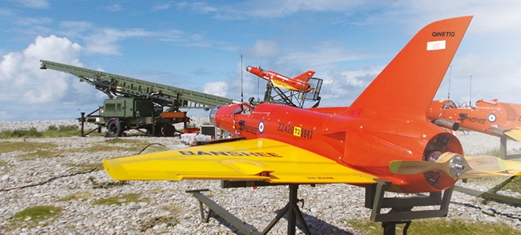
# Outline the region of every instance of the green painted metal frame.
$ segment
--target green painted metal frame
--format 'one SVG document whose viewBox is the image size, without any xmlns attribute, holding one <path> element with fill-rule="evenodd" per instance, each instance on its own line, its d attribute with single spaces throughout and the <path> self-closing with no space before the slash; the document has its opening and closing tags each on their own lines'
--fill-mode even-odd
<svg viewBox="0 0 521 235">
<path fill-rule="evenodd" d="M 212 95 L 204 93 L 161 84 L 128 77 L 99 71 L 79 67 L 45 60 L 41 60 L 41 69 L 51 69 L 69 73 L 94 86 L 96 82 L 101 82 L 110 85 L 112 90 L 118 87 L 117 93 L 133 96 L 153 95 L 170 99 L 176 103 L 173 105 L 182 108 L 195 108 L 210 109 L 216 106 L 226 104 L 231 104 L 233 99 Z"/>
<path fill-rule="evenodd" d="M 512 176 L 495 187 L 487 191 L 482 191 L 463 187 L 459 186 L 455 186 L 455 190 L 461 192 L 478 197 L 484 198 L 487 199 L 492 199 L 503 202 L 521 205 L 521 199 L 503 195 L 497 194 L 498 191 L 517 176 Z"/>
</svg>

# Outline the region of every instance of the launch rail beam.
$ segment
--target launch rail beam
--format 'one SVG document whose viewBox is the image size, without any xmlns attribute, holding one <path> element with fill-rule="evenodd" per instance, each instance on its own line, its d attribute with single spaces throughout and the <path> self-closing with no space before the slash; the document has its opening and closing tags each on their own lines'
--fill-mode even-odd
<svg viewBox="0 0 521 235">
<path fill-rule="evenodd" d="M 156 102 L 162 105 L 175 108 L 211 109 L 219 105 L 234 103 L 233 100 L 228 98 L 217 96 L 195 91 L 147 81 L 110 73 L 49 61 L 41 60 L 41 69 L 49 69 L 69 73 L 77 77 L 82 81 L 88 83 L 97 89 L 105 93 L 111 98 L 119 96 L 130 97 L 138 97 L 151 98 Z"/>
</svg>

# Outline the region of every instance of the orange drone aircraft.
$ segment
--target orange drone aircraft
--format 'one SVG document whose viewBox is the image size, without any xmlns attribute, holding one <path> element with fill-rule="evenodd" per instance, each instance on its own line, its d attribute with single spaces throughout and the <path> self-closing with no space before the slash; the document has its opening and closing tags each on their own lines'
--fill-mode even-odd
<svg viewBox="0 0 521 235">
<path fill-rule="evenodd" d="M 360 186 L 375 185 L 385 182 L 394 186 L 386 189 L 411 193 L 448 191 L 461 177 L 492 176 L 504 173 L 510 173 L 520 167 L 498 159 L 464 157 L 462 145 L 456 137 L 431 122 L 426 116 L 426 112 L 473 17 L 468 16 L 437 21 L 421 29 L 349 107 L 320 108 L 304 109 L 277 104 L 263 103 L 254 107 L 244 103 L 219 106 L 210 112 L 211 123 L 243 140 L 211 144 L 120 158 L 103 160 L 105 170 L 115 180 L 164 180 L 177 181 L 187 179 L 209 179 L 255 181 L 262 181 L 272 184 L 295 184 L 346 183 Z M 397 219 L 398 214 L 394 213 L 390 217 Z M 435 216 L 446 216 L 446 211 Z M 450 198 L 443 200 L 447 205 Z M 252 66 L 249 71 L 256 71 Z M 386 203 L 374 202 L 380 205 Z"/>
<path fill-rule="evenodd" d="M 275 72 L 271 71 L 265 71 L 261 69 L 263 68 L 258 67 L 248 66 L 246 69 L 247 71 L 260 77 L 267 81 L 272 82 L 273 86 L 280 88 L 301 92 L 306 92 L 311 90 L 310 84 L 308 83 L 315 73 L 315 72 L 310 70 L 294 78 L 290 78 Z"/>
<path fill-rule="evenodd" d="M 517 141 L 521 141 L 521 105 L 517 104 L 499 102 L 495 99 L 491 101 L 478 100 L 475 107 L 461 107 L 459 106 L 451 100 L 437 100 L 433 101 L 427 113 L 427 117 L 433 120 L 439 119 L 443 119 L 458 123 L 461 128 L 498 136 L 503 136 L 505 135 Z"/>
</svg>

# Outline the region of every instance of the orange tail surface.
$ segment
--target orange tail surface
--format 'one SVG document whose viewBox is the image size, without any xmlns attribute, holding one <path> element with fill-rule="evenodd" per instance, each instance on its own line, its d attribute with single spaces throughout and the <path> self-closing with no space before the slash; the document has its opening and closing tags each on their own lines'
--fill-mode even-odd
<svg viewBox="0 0 521 235">
<path fill-rule="evenodd" d="M 306 72 L 305 72 L 302 74 L 293 78 L 293 80 L 302 81 L 307 83 L 312 78 L 315 73 L 315 72 L 310 70 Z"/>
<path fill-rule="evenodd" d="M 411 120 L 425 120 L 427 111 L 439 87 L 473 16 L 466 16 L 433 22 L 420 30 L 351 105 L 344 115 L 359 116 L 384 115 Z"/>
</svg>

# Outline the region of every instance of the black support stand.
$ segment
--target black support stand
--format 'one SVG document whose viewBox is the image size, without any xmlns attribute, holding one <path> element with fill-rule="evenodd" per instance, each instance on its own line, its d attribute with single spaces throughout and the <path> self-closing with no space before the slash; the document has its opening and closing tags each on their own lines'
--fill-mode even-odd
<svg viewBox="0 0 521 235">
<path fill-rule="evenodd" d="M 396 235 L 396 224 L 405 224 L 403 234 L 406 235 L 412 220 L 417 219 L 440 217 L 445 217 L 448 213 L 448 208 L 452 194 L 453 188 L 448 189 L 443 192 L 432 192 L 427 196 L 403 197 L 393 197 L 385 198 L 385 192 L 393 185 L 389 182 L 381 180 L 377 180 L 377 184 L 366 185 L 366 192 L 365 207 L 372 209 L 370 220 L 376 222 L 381 222 L 384 231 L 383 235 Z M 439 206 L 439 209 L 421 210 L 412 211 L 413 208 L 420 206 Z M 392 208 L 386 213 L 381 213 L 382 208 Z"/>
<path fill-rule="evenodd" d="M 296 219 L 297 217 L 303 228 L 305 234 L 309 235 L 311 234 L 309 229 L 297 204 L 299 201 L 297 197 L 298 191 L 298 184 L 289 184 L 289 201 L 286 205 L 277 215 L 264 230 L 261 234 L 267 234 L 280 219 L 286 214 L 288 214 L 288 235 L 294 235 L 296 231 Z"/>
<path fill-rule="evenodd" d="M 417 219 L 440 217 L 445 217 L 448 213 L 448 208 L 452 194 L 453 188 L 448 189 L 442 192 L 432 192 L 428 195 L 419 195 L 408 197 L 385 197 L 385 193 L 392 185 L 389 181 L 377 180 L 377 184 L 372 184 L 366 185 L 365 202 L 365 206 L 372 210 L 370 219 L 374 222 L 381 222 L 384 235 L 396 235 L 396 224 L 405 224 L 402 234 L 406 235 L 412 220 Z M 286 214 L 288 223 L 287 232 L 288 235 L 295 235 L 297 226 L 297 218 L 303 232 L 308 235 L 311 233 L 298 206 L 298 190 L 299 184 L 289 184 L 289 200 L 285 207 L 278 212 L 276 216 L 264 230 L 260 232 L 254 227 L 242 221 L 201 193 L 209 190 L 206 189 L 186 191 L 199 200 L 200 211 L 202 220 L 208 222 L 212 213 L 218 215 L 222 218 L 227 221 L 244 234 L 263 235 L 268 233 Z M 270 185 L 260 181 L 256 182 L 238 181 L 223 181 L 223 186 L 231 187 L 262 186 Z M 413 211 L 413 207 L 420 207 L 428 205 L 430 209 L 422 210 L 419 208 Z M 208 207 L 208 211 L 205 217 L 203 204 Z M 381 212 L 383 208 L 391 208 L 385 213 Z M 432 206 L 439 206 L 439 209 L 432 209 Z"/>
<path fill-rule="evenodd" d="M 298 190 L 299 184 L 289 184 L 289 201 L 284 208 L 279 211 L 276 216 L 264 230 L 260 232 L 254 227 L 244 222 L 236 217 L 207 197 L 202 194 L 203 191 L 208 191 L 208 189 L 195 190 L 185 191 L 190 193 L 199 200 L 201 219 L 208 223 L 211 213 L 214 213 L 230 223 L 240 231 L 245 234 L 261 235 L 268 234 L 271 229 L 287 214 L 288 225 L 287 229 L 288 235 L 292 235 L 296 234 L 297 220 L 298 219 L 303 230 L 306 235 L 310 235 L 311 233 L 297 204 L 300 200 L 298 198 Z M 203 204 L 209 208 L 205 217 L 204 213 L 204 209 Z"/>
</svg>

